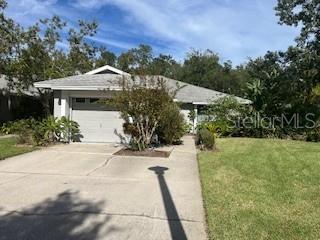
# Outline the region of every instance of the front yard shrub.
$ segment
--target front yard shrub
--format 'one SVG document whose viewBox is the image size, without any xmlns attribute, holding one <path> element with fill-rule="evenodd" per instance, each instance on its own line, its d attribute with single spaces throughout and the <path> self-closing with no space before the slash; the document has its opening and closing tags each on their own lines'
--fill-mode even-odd
<svg viewBox="0 0 320 240">
<path fill-rule="evenodd" d="M 141 76 L 137 77 L 132 77 L 132 79 L 123 78 L 120 82 L 122 89 L 115 97 L 105 102 L 108 104 L 112 103 L 120 111 L 121 115 L 125 122 L 124 127 L 124 132 L 130 136 L 130 149 L 142 151 L 150 147 L 157 131 L 159 132 L 161 136 L 165 141 L 172 142 L 178 140 L 177 138 L 181 135 L 180 130 L 180 126 L 177 125 L 176 112 L 169 116 L 168 110 L 169 106 L 172 110 L 174 103 L 174 93 L 167 88 L 165 82 L 160 78 L 152 78 L 145 76 Z M 172 133 L 172 128 L 168 129 L 168 123 L 165 123 L 164 118 L 170 118 L 172 122 L 178 126 L 177 133 Z"/>
<path fill-rule="evenodd" d="M 210 150 L 214 149 L 215 145 L 215 134 L 211 132 L 211 131 L 206 128 L 201 128 L 197 133 L 197 139 L 198 145 L 199 145 L 201 149 L 205 149 Z"/>
<path fill-rule="evenodd" d="M 42 136 L 43 142 L 46 143 L 52 143 L 58 140 L 60 140 L 59 139 L 61 132 L 61 126 L 60 121 L 52 116 L 48 116 L 50 117 L 44 118 L 40 123 L 39 121 L 40 128 L 40 132 L 39 132 Z"/>
<path fill-rule="evenodd" d="M 188 123 L 184 118 L 183 124 L 183 128 L 184 134 L 186 134 L 193 133 L 195 128 L 194 127 L 192 123 Z"/>
<path fill-rule="evenodd" d="M 60 131 L 58 135 L 59 140 L 65 142 L 73 141 L 77 141 L 78 140 L 78 136 L 80 132 L 79 125 L 78 123 L 69 119 L 65 117 L 61 117 L 61 119 L 59 119 L 60 129 Z"/>
<path fill-rule="evenodd" d="M 45 145 L 56 142 L 67 142 L 75 140 L 77 135 L 79 132 L 79 125 L 75 122 L 63 117 L 60 119 L 50 116 L 41 120 L 36 120 L 32 118 L 19 120 L 11 122 L 5 123 L 0 130 L 6 134 L 13 134 L 17 135 L 17 142 L 20 144 Z"/>
<path fill-rule="evenodd" d="M 234 126 L 237 121 L 237 119 L 241 118 L 249 112 L 247 107 L 239 103 L 235 97 L 229 96 L 231 97 L 227 97 L 221 98 L 211 103 L 208 107 L 207 113 L 208 117 L 208 121 L 214 124 L 217 132 L 219 132 L 222 136 L 226 136 L 231 135 L 238 130 Z"/>
<path fill-rule="evenodd" d="M 186 125 L 184 119 L 184 117 L 180 111 L 180 108 L 175 103 L 171 103 L 164 109 L 163 114 L 160 120 L 159 125 L 156 132 L 158 136 L 161 143 L 168 144 L 176 144 L 180 143 L 181 140 L 180 140 L 182 136 L 186 133 Z"/>
<path fill-rule="evenodd" d="M 215 125 L 211 122 L 206 122 L 208 123 L 203 123 L 197 126 L 196 144 L 200 146 L 200 148 L 204 150 L 206 149 L 211 150 L 215 148 L 215 141 L 218 134 L 217 131 L 217 126 Z"/>
<path fill-rule="evenodd" d="M 216 131 L 220 136 L 241 137 L 268 138 L 275 138 L 320 142 L 320 129 L 319 116 L 315 114 L 313 121 L 317 122 L 315 126 L 311 128 L 310 126 L 310 122 L 306 121 L 306 115 L 287 112 L 282 113 L 280 116 L 276 115 L 268 115 L 262 110 L 258 111 L 253 108 L 253 106 L 242 104 L 234 97 L 225 97 L 217 100 L 208 105 L 207 110 L 205 113 L 206 117 L 206 123 L 212 123 L 217 127 Z M 313 113 L 312 111 L 308 113 Z M 290 124 L 289 119 L 291 119 Z"/>
<path fill-rule="evenodd" d="M 307 139 L 307 141 L 320 142 L 320 120 L 319 120 L 315 123 L 315 127 L 312 129 L 310 129 L 307 133 L 306 141 Z"/>
<path fill-rule="evenodd" d="M 32 127 L 35 123 L 37 121 L 32 118 L 28 119 L 24 119 L 10 122 L 8 122 L 2 125 L 1 131 L 6 134 L 16 134 L 17 136 L 17 143 L 22 144 L 31 144 L 32 142 Z"/>
<path fill-rule="evenodd" d="M 50 116 L 45 118 L 37 124 L 37 126 L 33 128 L 33 137 L 37 145 L 45 145 L 56 142 L 67 142 L 76 140 L 79 133 L 79 124 L 65 117 L 57 118 Z"/>
</svg>

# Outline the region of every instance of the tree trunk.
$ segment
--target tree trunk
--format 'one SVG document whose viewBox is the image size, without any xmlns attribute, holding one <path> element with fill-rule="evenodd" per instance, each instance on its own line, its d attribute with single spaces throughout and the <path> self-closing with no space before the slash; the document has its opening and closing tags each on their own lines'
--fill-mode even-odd
<svg viewBox="0 0 320 240">
<path fill-rule="evenodd" d="M 43 110 L 44 114 L 46 117 L 51 115 L 50 102 L 51 96 L 51 92 L 45 90 L 44 92 L 39 91 L 40 97 L 40 101 L 43 107 Z"/>
</svg>

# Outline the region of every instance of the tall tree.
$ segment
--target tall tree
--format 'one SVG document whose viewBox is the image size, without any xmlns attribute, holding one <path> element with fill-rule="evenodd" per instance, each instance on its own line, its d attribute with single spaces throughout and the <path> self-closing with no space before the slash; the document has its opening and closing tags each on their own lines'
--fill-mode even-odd
<svg viewBox="0 0 320 240">
<path fill-rule="evenodd" d="M 69 60 L 74 74 L 79 74 L 87 72 L 93 69 L 96 56 L 98 48 L 94 46 L 88 41 L 86 41 L 86 37 L 91 37 L 96 34 L 98 25 L 96 21 L 88 22 L 81 20 L 78 21 L 79 27 L 78 29 L 70 28 L 69 33 L 68 41 L 70 46 L 69 55 Z"/>
<path fill-rule="evenodd" d="M 298 45 L 294 48 L 289 48 L 284 57 L 286 62 L 287 71 L 291 78 L 298 78 L 299 81 L 296 81 L 296 85 L 300 87 L 298 90 L 303 96 L 303 102 L 305 109 L 309 109 L 313 93 L 313 89 L 320 84 L 320 13 L 320 0 L 278 0 L 276 11 L 277 16 L 280 18 L 280 24 L 285 24 L 291 26 L 299 27 L 300 33 L 296 40 Z"/>
<path fill-rule="evenodd" d="M 320 83 L 320 17 L 320 0 L 278 0 L 278 4 L 276 8 L 276 13 L 280 20 L 280 24 L 285 24 L 291 26 L 300 27 L 300 36 L 296 39 L 298 44 L 296 49 L 290 48 L 286 55 L 287 62 L 291 64 L 293 69 L 295 69 L 297 74 L 305 86 L 306 94 L 309 98 L 313 87 Z"/>
<path fill-rule="evenodd" d="M 172 56 L 168 55 L 161 54 L 157 57 L 155 57 L 150 65 L 149 70 L 150 68 L 150 73 L 154 75 L 160 75 L 165 76 L 171 78 L 177 79 L 179 72 L 180 70 L 181 72 L 181 65 L 174 60 Z"/>
<path fill-rule="evenodd" d="M 278 0 L 278 3 L 275 9 L 276 11 L 276 15 L 280 17 L 279 23 L 297 27 L 297 26 L 301 26 L 300 31 L 300 35 L 297 39 L 300 45 L 312 46 L 319 49 L 320 43 L 320 13 L 319 15 L 320 8 L 320 4 L 319 0 Z"/>
<path fill-rule="evenodd" d="M 95 58 L 96 48 L 86 41 L 85 37 L 94 35 L 98 24 L 94 22 L 79 21 L 79 29 L 69 29 L 69 51 L 61 50 L 59 44 L 64 44 L 61 36 L 67 23 L 63 21 L 57 15 L 51 18 L 40 20 L 39 22 L 25 30 L 21 28 L 11 20 L 6 19 L 2 11 L 1 19 L 10 27 L 16 26 L 16 32 L 11 29 L 12 35 L 16 38 L 12 38 L 8 33 L 8 40 L 14 39 L 13 44 L 7 44 L 11 42 L 6 40 L 1 41 L 1 45 L 5 51 L 2 52 L 6 59 L 10 59 L 9 64 L 6 65 L 6 74 L 12 87 L 18 91 L 28 90 L 32 87 L 34 82 L 63 77 L 92 70 Z M 46 114 L 51 114 L 50 110 L 51 92 L 44 89 L 37 89 Z M 5 32 L 5 25 L 2 25 Z M 0 6 L 5 6 L 3 3 Z"/>
<path fill-rule="evenodd" d="M 126 72 L 132 72 L 132 69 L 134 65 L 134 59 L 133 55 L 130 51 L 122 53 L 118 58 L 117 65 L 121 70 L 122 70 Z"/>
<path fill-rule="evenodd" d="M 254 102 L 255 109 L 264 111 L 267 114 L 275 114 L 279 115 L 283 113 L 288 114 L 298 113 L 302 115 L 309 113 L 319 114 L 319 108 L 314 102 L 314 88 L 320 84 L 320 73 L 319 69 L 320 63 L 320 17 L 319 13 L 320 7 L 320 2 L 317 0 L 279 0 L 276 9 L 276 15 L 280 18 L 279 23 L 300 28 L 300 34 L 296 39 L 297 45 L 293 47 L 289 47 L 286 52 L 268 52 L 264 57 L 251 60 L 246 67 L 251 79 L 248 85 L 248 94 Z"/>
<path fill-rule="evenodd" d="M 97 58 L 95 63 L 95 67 L 100 67 L 106 65 L 114 66 L 115 68 L 116 64 L 117 56 L 112 52 L 108 51 L 105 47 L 100 47 L 98 51 L 98 58 Z"/>
<path fill-rule="evenodd" d="M 34 82 L 66 76 L 67 59 L 65 53 L 57 48 L 57 43 L 61 41 L 60 32 L 67 25 L 57 16 L 55 16 L 50 19 L 41 20 L 40 22 L 26 30 L 23 35 L 19 57 L 12 61 L 10 68 L 11 83 L 16 90 L 27 90 L 32 87 Z M 50 103 L 49 105 L 51 94 L 46 90 L 38 89 L 39 95 L 45 111 L 48 114 L 50 114 Z M 41 37 L 41 27 L 45 28 L 43 37 Z"/>
<path fill-rule="evenodd" d="M 248 97 L 253 101 L 253 105 L 257 111 L 261 111 L 266 112 L 269 114 L 274 114 L 283 111 L 285 106 L 288 104 L 287 92 L 288 92 L 287 84 L 282 77 L 284 76 L 280 60 L 280 55 L 276 52 L 268 52 L 264 57 L 260 57 L 254 60 L 250 60 L 246 67 L 247 71 L 250 76 L 250 80 L 247 85 L 248 87 Z"/>
<path fill-rule="evenodd" d="M 0 74 L 8 74 L 7 68 L 11 61 L 16 58 L 19 53 L 20 46 L 21 40 L 22 28 L 12 19 L 6 16 L 4 12 L 7 6 L 7 2 L 4 0 L 0 0 L 0 56 Z"/>
<path fill-rule="evenodd" d="M 180 80 L 199 86 L 210 88 L 215 88 L 215 83 L 213 80 L 214 75 L 219 71 L 221 71 L 222 67 L 219 63 L 219 59 L 218 55 L 209 50 L 207 50 L 204 52 L 194 50 L 187 54 L 187 58 L 184 60 L 183 69 L 180 77 L 179 78 Z"/>
<path fill-rule="evenodd" d="M 199 86 L 231 94 L 242 96 L 244 95 L 245 84 L 247 80 L 247 75 L 245 72 L 246 70 L 241 66 L 233 70 L 232 64 L 229 60 L 222 65 L 220 62 L 219 56 L 210 50 L 200 51 L 193 50 L 189 53 L 184 61 L 183 65 L 178 78 L 179 80 Z"/>
<path fill-rule="evenodd" d="M 131 49 L 126 52 L 121 54 L 118 59 L 118 63 L 119 67 L 120 68 L 125 71 L 138 74 L 146 74 L 150 73 L 150 64 L 152 63 L 153 59 L 153 52 L 151 46 L 143 44 L 141 44 L 136 48 Z"/>
</svg>

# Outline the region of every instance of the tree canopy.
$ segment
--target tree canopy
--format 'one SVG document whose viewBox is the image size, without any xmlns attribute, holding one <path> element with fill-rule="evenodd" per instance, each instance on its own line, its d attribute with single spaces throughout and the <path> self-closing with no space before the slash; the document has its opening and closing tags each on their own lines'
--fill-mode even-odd
<svg viewBox="0 0 320 240">
<path fill-rule="evenodd" d="M 192 50 L 187 54 L 185 59 L 178 61 L 168 54 L 155 54 L 151 46 L 145 44 L 141 44 L 118 55 L 88 39 L 98 32 L 98 23 L 79 20 L 77 28 L 69 27 L 67 23 L 58 16 L 40 20 L 32 26 L 24 28 L 5 14 L 7 4 L 6 0 L 0 0 L 0 73 L 6 75 L 12 87 L 19 91 L 31 87 L 33 82 L 84 73 L 98 67 L 108 64 L 130 73 L 137 74 L 161 75 L 199 86 L 251 99 L 254 107 L 257 111 L 273 115 L 285 113 L 285 114 L 315 112 L 319 117 L 319 98 L 317 94 L 320 84 L 320 17 L 319 13 L 320 5 L 319 0 L 279 0 L 274 12 L 279 18 L 279 23 L 299 28 L 301 33 L 297 37 L 295 46 L 291 46 L 285 51 L 268 52 L 264 55 L 239 66 L 233 66 L 231 61 L 222 62 L 217 53 L 211 50 Z M 45 110 L 49 112 L 50 93 L 43 90 L 39 90 Z"/>
</svg>

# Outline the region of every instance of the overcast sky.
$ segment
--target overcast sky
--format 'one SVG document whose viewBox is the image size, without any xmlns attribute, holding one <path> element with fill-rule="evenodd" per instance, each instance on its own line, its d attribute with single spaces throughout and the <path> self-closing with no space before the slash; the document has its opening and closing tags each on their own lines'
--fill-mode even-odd
<svg viewBox="0 0 320 240">
<path fill-rule="evenodd" d="M 184 58 L 187 51 L 192 48 L 201 50 L 210 49 L 218 53 L 222 61 L 231 60 L 235 65 L 247 61 L 248 57 L 256 57 L 265 54 L 267 50 L 284 50 L 294 43 L 294 39 L 298 33 L 296 28 L 278 25 L 274 9 L 277 0 L 8 0 L 9 6 L 7 14 L 24 26 L 32 24 L 40 18 L 50 17 L 55 14 L 59 15 L 71 25 L 75 26 L 78 19 L 95 20 L 99 22 L 98 34 L 92 39 L 97 43 L 105 46 L 118 54 L 141 43 L 148 44 L 152 46 L 156 54 L 161 53 L 169 54 L 180 60 Z"/>
</svg>

